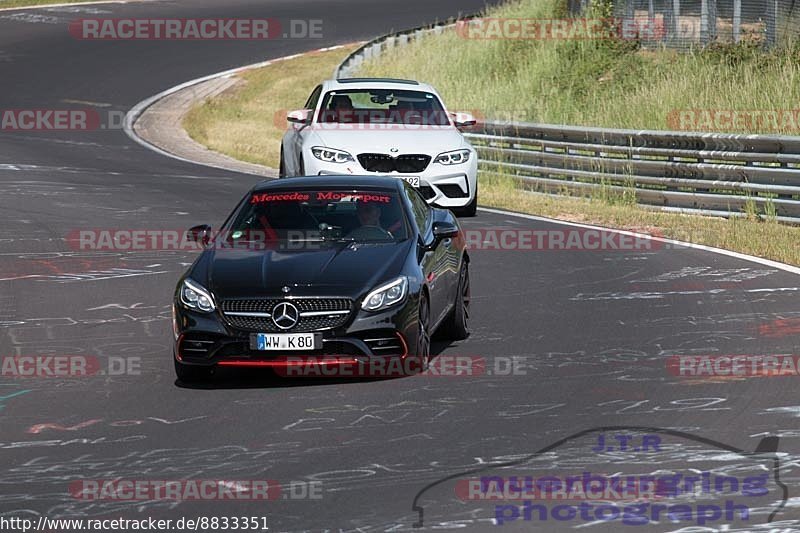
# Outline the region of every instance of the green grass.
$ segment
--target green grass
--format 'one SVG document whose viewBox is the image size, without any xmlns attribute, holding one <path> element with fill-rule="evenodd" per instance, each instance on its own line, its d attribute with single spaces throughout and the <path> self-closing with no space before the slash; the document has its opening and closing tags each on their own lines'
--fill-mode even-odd
<svg viewBox="0 0 800 533">
<path fill-rule="evenodd" d="M 229 155 L 240 160 L 277 168 L 279 163 L 280 141 L 286 129 L 287 123 L 285 119 L 287 110 L 302 108 L 309 94 L 321 80 L 320 76 L 330 76 L 337 64 L 356 47 L 349 46 L 345 48 L 326 52 L 308 54 L 294 60 L 277 62 L 268 67 L 247 72 L 241 75 L 243 83 L 219 97 L 207 100 L 204 104 L 196 107 L 185 117 L 183 125 L 193 139 L 215 150 Z"/>
<path fill-rule="evenodd" d="M 724 219 L 650 211 L 636 204 L 633 187 L 623 186 L 622 194 L 607 186 L 596 189 L 589 198 L 565 196 L 559 197 L 523 192 L 513 179 L 488 172 L 481 172 L 480 205 L 560 219 L 644 232 L 737 251 L 800 266 L 800 229 L 775 223 L 770 217 L 757 216 L 753 207 L 748 217 L 740 219 Z M 279 63 L 243 74 L 244 84 L 219 96 L 205 101 L 192 110 L 183 123 L 190 136 L 212 149 L 242 160 L 263 164 L 274 168 L 278 166 L 279 143 L 286 123 L 276 119 L 276 113 L 300 107 L 315 85 L 345 57 L 351 49 L 342 49 Z M 417 50 L 407 54 L 412 60 L 397 58 L 405 70 L 397 71 L 384 64 L 380 73 L 429 79 L 453 93 L 446 96 L 478 99 L 485 90 L 487 99 L 498 94 L 508 94 L 502 69 L 495 70 L 489 82 L 474 74 L 469 78 L 474 83 L 463 88 L 439 83 L 428 61 L 439 61 Z M 459 53 L 447 51 L 453 60 L 458 64 Z M 570 110 L 574 117 L 590 110 Z M 483 44 L 489 48 L 507 46 L 496 43 Z M 416 76 L 412 63 L 424 73 Z M 463 43 L 459 40 L 450 42 L 454 47 Z M 529 0 L 515 5 L 534 5 Z M 465 59 L 464 68 L 470 68 L 469 60 Z M 451 67 L 437 63 L 443 70 Z M 462 99 L 461 108 L 469 109 Z M 508 100 L 512 105 L 520 98 Z M 373 64 L 369 69 L 377 69 L 379 65 Z M 548 118 L 553 122 L 567 121 Z M 798 89 L 786 87 L 787 92 Z M 576 86 L 584 82 L 576 79 Z M 453 36 L 442 36 L 446 40 Z"/>
<path fill-rule="evenodd" d="M 409 77 L 431 83 L 441 92 L 451 109 L 474 110 L 485 116 L 535 122 L 645 129 L 669 129 L 668 118 L 671 111 L 680 109 L 795 110 L 800 100 L 800 45 L 785 46 L 765 53 L 757 43 L 749 40 L 738 45 L 719 45 L 687 53 L 664 50 L 644 50 L 637 42 L 617 40 L 487 40 L 465 39 L 452 30 L 440 36 L 430 36 L 401 49 L 391 51 L 365 65 L 359 74 L 371 76 Z M 550 18 L 564 16 L 564 0 L 518 0 L 489 12 L 490 17 Z M 800 130 L 788 123 L 786 128 L 759 127 L 747 128 L 749 132 L 797 134 Z M 741 132 L 744 128 L 727 130 Z"/>
<path fill-rule="evenodd" d="M 510 177 L 483 173 L 481 177 L 481 205 L 565 220 L 641 232 L 693 243 L 731 250 L 795 265 L 800 265 L 800 228 L 779 224 L 770 219 L 756 216 L 726 219 L 652 211 L 627 201 L 598 195 L 588 198 L 564 196 L 557 197 L 541 194 L 521 192 L 518 184 Z"/>
</svg>

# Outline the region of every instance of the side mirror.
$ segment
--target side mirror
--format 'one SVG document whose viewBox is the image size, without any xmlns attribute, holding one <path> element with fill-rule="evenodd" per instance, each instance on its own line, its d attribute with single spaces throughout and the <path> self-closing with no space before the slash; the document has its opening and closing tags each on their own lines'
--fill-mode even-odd
<svg viewBox="0 0 800 533">
<path fill-rule="evenodd" d="M 437 244 L 441 241 L 450 238 L 455 238 L 459 233 L 459 227 L 452 223 L 444 221 L 433 222 L 432 230 L 434 238 L 434 243 Z"/>
<path fill-rule="evenodd" d="M 311 116 L 314 111 L 307 109 L 303 109 L 301 110 L 296 110 L 292 111 L 287 114 L 287 121 L 291 123 L 305 125 L 311 123 Z"/>
<path fill-rule="evenodd" d="M 458 128 L 465 128 L 475 126 L 477 123 L 477 119 L 473 115 L 469 113 L 460 112 L 458 113 L 452 113 L 454 126 Z"/>
<path fill-rule="evenodd" d="M 207 225 L 199 225 L 189 229 L 187 233 L 187 237 L 190 241 L 199 243 L 203 246 L 208 245 L 211 239 L 211 226 Z"/>
<path fill-rule="evenodd" d="M 432 223 L 432 233 L 433 239 L 428 243 L 421 243 L 423 252 L 430 252 L 436 249 L 443 240 L 454 238 L 458 235 L 460 230 L 457 225 L 452 222 L 439 220 Z"/>
</svg>

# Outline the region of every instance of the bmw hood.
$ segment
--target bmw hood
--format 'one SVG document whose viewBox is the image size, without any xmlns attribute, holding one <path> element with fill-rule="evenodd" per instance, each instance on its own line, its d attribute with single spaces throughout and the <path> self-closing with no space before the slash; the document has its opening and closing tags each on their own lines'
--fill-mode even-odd
<svg viewBox="0 0 800 533">
<path fill-rule="evenodd" d="M 248 297 L 281 296 L 284 287 L 289 287 L 293 296 L 345 296 L 357 298 L 387 279 L 400 274 L 412 240 L 398 243 L 381 243 L 377 244 L 337 243 L 321 249 L 308 251 L 212 249 L 207 250 L 195 266 L 190 276 L 210 289 L 217 300 Z"/>
<path fill-rule="evenodd" d="M 347 129 L 346 125 L 336 129 L 319 126 L 314 128 L 309 146 L 319 145 L 346 151 L 355 156 L 364 153 L 428 154 L 432 157 L 444 152 L 470 147 L 458 129 L 451 126 L 434 127 L 430 126 L 419 127 L 409 126 L 387 125 L 385 130 L 379 125 L 371 126 L 367 129 Z"/>
</svg>

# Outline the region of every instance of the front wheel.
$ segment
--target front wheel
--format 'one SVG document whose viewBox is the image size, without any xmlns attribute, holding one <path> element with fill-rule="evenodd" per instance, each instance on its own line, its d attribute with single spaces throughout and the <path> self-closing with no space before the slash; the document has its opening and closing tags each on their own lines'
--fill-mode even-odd
<svg viewBox="0 0 800 533">
<path fill-rule="evenodd" d="M 283 147 L 281 147 L 280 157 L 279 172 L 279 178 L 285 178 L 286 176 L 286 172 L 285 159 Z"/>
<path fill-rule="evenodd" d="M 469 330 L 468 323 L 471 294 L 469 270 L 468 265 L 465 258 L 459 273 L 459 279 L 452 312 L 443 326 L 444 332 L 447 338 L 451 340 L 461 340 L 466 339 L 469 335 Z"/>
<path fill-rule="evenodd" d="M 478 194 L 476 189 L 475 195 L 470 203 L 463 207 L 454 209 L 454 213 L 459 217 L 472 217 L 476 216 L 477 211 L 478 199 Z"/>
<path fill-rule="evenodd" d="M 420 300 L 418 310 L 418 320 L 419 322 L 417 339 L 416 354 L 420 367 L 420 372 L 424 372 L 428 369 L 430 362 L 430 316 L 429 303 L 426 295 L 424 293 L 420 295 Z"/>
</svg>

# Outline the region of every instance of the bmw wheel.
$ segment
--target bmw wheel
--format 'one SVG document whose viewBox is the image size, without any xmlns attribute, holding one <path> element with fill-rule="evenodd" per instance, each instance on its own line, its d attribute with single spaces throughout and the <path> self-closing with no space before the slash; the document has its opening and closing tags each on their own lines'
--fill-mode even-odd
<svg viewBox="0 0 800 533">
<path fill-rule="evenodd" d="M 476 216 L 477 209 L 478 192 L 476 188 L 475 194 L 471 202 L 465 206 L 460 208 L 454 209 L 455 214 L 460 217 L 472 217 Z"/>
<path fill-rule="evenodd" d="M 279 178 L 285 178 L 286 176 L 286 170 L 285 163 L 284 150 L 282 146 L 281 148 L 280 156 L 279 173 Z"/>
</svg>

